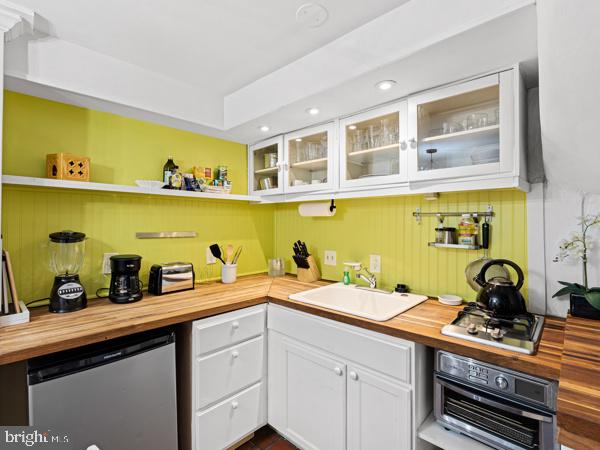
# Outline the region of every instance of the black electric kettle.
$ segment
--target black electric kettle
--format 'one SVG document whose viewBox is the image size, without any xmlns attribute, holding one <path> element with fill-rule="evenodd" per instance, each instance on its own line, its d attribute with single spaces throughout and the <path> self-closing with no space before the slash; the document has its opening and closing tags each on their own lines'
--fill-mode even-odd
<svg viewBox="0 0 600 450">
<path fill-rule="evenodd" d="M 501 259 L 493 259 L 483 265 L 480 272 L 475 278 L 475 282 L 482 287 L 477 296 L 477 302 L 496 316 L 508 318 L 527 313 L 525 301 L 519 290 L 522 286 L 524 281 L 524 275 L 522 269 L 515 263 L 509 260 Z M 510 279 L 503 277 L 495 277 L 486 281 L 486 271 L 491 267 L 495 265 L 503 266 L 505 264 L 513 268 L 519 277 L 516 286 Z"/>
</svg>

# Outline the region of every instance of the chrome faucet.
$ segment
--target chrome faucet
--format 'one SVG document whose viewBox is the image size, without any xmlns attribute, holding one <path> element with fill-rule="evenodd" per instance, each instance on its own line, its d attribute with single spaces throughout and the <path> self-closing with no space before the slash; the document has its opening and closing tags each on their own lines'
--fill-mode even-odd
<svg viewBox="0 0 600 450">
<path fill-rule="evenodd" d="M 366 275 L 357 271 L 356 276 L 355 274 L 356 279 L 361 279 L 365 281 L 369 284 L 369 288 L 372 289 L 376 289 L 377 285 L 377 281 L 375 275 L 365 268 L 366 267 L 361 267 L 359 270 L 365 271 Z"/>
</svg>

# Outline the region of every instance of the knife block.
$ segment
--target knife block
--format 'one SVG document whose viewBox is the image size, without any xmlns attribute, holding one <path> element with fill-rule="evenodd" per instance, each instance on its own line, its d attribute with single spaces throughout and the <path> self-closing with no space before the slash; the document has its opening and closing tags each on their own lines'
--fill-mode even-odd
<svg viewBox="0 0 600 450">
<path fill-rule="evenodd" d="M 307 261 L 309 265 L 309 269 L 297 268 L 297 279 L 302 282 L 313 282 L 319 280 L 321 276 L 319 269 L 313 256 L 311 255 L 307 257 Z"/>
</svg>

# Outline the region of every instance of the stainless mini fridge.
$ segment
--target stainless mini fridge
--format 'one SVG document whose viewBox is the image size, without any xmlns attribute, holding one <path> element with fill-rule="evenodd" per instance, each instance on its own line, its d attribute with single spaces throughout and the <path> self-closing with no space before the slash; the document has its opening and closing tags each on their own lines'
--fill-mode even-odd
<svg viewBox="0 0 600 450">
<path fill-rule="evenodd" d="M 126 450 L 177 450 L 177 417 L 175 363 L 175 334 L 171 331 L 160 330 L 126 337 L 33 359 L 27 363 L 29 425 L 53 430 L 67 436 L 73 449 Z"/>
</svg>

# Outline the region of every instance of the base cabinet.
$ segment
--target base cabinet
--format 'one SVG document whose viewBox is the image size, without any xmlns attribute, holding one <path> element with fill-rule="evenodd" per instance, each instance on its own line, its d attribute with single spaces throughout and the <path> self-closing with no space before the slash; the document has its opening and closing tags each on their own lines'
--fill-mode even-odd
<svg viewBox="0 0 600 450">
<path fill-rule="evenodd" d="M 427 444 L 416 437 L 416 428 L 431 409 L 430 383 L 431 378 L 423 361 L 426 357 L 425 347 L 400 339 L 393 338 L 270 304 L 268 318 L 268 422 L 279 432 L 302 449 L 319 450 L 377 450 L 381 449 L 404 450 L 427 448 Z M 391 351 L 400 360 L 398 364 L 389 364 L 388 357 Z"/>
<path fill-rule="evenodd" d="M 351 365 L 348 369 L 347 404 L 347 420 L 348 434 L 347 450 L 383 449 L 410 449 L 412 444 L 411 435 L 411 414 L 412 408 L 411 389 L 392 379 L 363 367 Z"/>
</svg>

